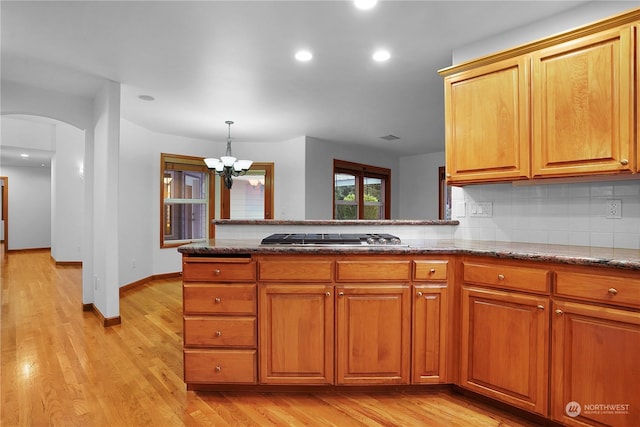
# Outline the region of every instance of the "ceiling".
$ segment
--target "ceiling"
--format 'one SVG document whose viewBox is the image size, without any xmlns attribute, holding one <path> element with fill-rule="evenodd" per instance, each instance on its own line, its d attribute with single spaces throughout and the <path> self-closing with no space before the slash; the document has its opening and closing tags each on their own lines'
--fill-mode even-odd
<svg viewBox="0 0 640 427">
<path fill-rule="evenodd" d="M 437 70 L 451 65 L 451 50 L 578 6 L 585 1 L 383 1 L 370 11 L 357 10 L 350 1 L 93 1 L 1 1 L 1 79 L 92 98 L 105 79 L 122 82 L 121 117 L 154 131 L 203 139 L 224 141 L 227 131 L 225 120 L 235 120 L 232 131 L 233 140 L 252 142 L 282 141 L 305 135 L 331 141 L 384 149 L 401 156 L 444 151 L 443 84 Z M 392 58 L 383 64 L 371 61 L 372 51 L 380 46 L 389 50 Z M 300 47 L 310 49 L 315 57 L 307 63 L 296 62 L 293 55 Z M 392 142 L 380 138 L 388 134 L 400 138 Z M 151 95 L 155 101 L 142 101 L 138 95 Z"/>
</svg>

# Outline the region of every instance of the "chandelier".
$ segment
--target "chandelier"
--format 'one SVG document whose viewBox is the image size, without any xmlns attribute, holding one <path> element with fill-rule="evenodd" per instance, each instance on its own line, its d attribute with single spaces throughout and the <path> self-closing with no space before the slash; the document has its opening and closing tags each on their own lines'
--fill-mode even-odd
<svg viewBox="0 0 640 427">
<path fill-rule="evenodd" d="M 225 187 L 230 190 L 232 187 L 232 177 L 245 175 L 252 165 L 253 161 L 249 160 L 238 160 L 232 156 L 231 145 L 230 126 L 235 122 L 231 121 L 224 121 L 228 126 L 228 132 L 226 152 L 225 156 L 221 156 L 220 159 L 216 158 L 206 158 L 204 161 L 209 169 L 216 172 L 219 176 L 223 178 Z"/>
</svg>

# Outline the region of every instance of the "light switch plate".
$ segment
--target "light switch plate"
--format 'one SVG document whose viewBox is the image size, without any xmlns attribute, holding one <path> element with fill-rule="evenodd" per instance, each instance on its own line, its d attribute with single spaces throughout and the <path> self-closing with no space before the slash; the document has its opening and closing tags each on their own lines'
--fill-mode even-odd
<svg viewBox="0 0 640 427">
<path fill-rule="evenodd" d="M 473 202 L 470 207 L 470 217 L 492 217 L 492 202 Z"/>
</svg>

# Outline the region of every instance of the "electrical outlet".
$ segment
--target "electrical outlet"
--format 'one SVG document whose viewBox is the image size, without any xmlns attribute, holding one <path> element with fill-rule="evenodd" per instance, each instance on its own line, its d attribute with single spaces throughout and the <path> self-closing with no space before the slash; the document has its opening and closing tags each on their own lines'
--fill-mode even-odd
<svg viewBox="0 0 640 427">
<path fill-rule="evenodd" d="M 614 200 L 606 200 L 606 219 L 622 219 L 622 204 L 620 199 L 616 199 Z"/>
</svg>

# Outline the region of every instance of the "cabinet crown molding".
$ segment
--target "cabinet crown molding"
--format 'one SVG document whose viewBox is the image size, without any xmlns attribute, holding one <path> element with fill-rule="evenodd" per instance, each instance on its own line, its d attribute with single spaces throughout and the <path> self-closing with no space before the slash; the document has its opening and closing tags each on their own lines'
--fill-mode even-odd
<svg viewBox="0 0 640 427">
<path fill-rule="evenodd" d="M 444 77 L 463 71 L 530 53 L 545 48 L 610 29 L 630 24 L 638 24 L 640 21 L 640 8 L 636 8 L 597 22 L 543 38 L 535 41 L 467 61 L 438 70 L 439 74 Z"/>
</svg>

